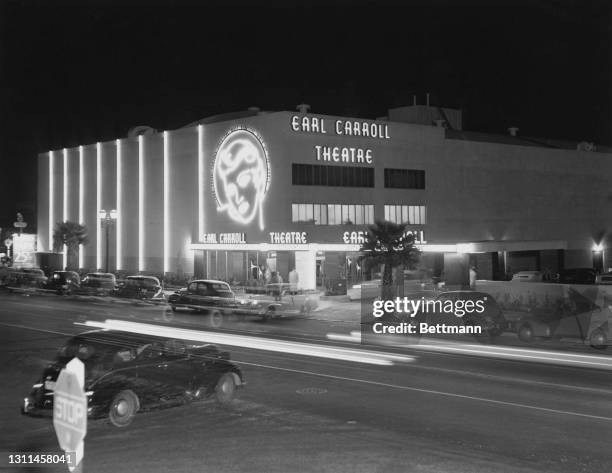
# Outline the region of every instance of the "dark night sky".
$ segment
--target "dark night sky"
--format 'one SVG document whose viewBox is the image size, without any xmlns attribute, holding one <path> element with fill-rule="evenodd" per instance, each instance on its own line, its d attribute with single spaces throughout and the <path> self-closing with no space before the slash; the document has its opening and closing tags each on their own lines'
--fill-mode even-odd
<svg viewBox="0 0 612 473">
<path fill-rule="evenodd" d="M 207 116 L 257 106 L 266 110 L 294 110 L 297 103 L 310 103 L 313 112 L 370 118 L 385 115 L 388 108 L 412 103 L 412 95 L 430 92 L 438 104 L 464 108 L 464 129 L 497 133 L 516 125 L 523 135 L 612 144 L 612 2 L 595 0 L 534 0 L 326 1 L 131 1 L 0 0 L 0 199 L 0 228 L 11 224 L 17 211 L 22 210 L 27 221 L 35 223 L 36 155 L 40 152 L 126 136 L 128 128 L 142 123 L 158 129 L 173 129 Z"/>
</svg>

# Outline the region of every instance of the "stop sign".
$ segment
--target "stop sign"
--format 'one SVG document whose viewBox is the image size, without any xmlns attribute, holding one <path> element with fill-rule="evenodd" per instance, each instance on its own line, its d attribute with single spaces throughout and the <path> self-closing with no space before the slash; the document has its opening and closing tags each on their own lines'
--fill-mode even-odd
<svg viewBox="0 0 612 473">
<path fill-rule="evenodd" d="M 60 373 L 55 385 L 53 407 L 53 423 L 61 449 L 70 452 L 76 452 L 79 448 L 86 435 L 87 425 L 87 409 L 88 405 L 87 398 L 83 390 L 84 378 L 84 365 L 78 358 L 74 358 Z"/>
</svg>

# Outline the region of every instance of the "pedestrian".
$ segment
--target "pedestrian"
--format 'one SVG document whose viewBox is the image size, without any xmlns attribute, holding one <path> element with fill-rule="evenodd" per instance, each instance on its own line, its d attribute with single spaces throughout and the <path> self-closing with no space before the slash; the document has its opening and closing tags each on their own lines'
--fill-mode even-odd
<svg viewBox="0 0 612 473">
<path fill-rule="evenodd" d="M 292 295 L 296 295 L 298 291 L 299 275 L 296 269 L 294 267 L 291 272 L 289 274 L 289 282 L 290 292 Z"/>
<path fill-rule="evenodd" d="M 469 272 L 469 285 L 471 289 L 475 289 L 476 287 L 477 273 L 476 268 L 475 266 L 471 266 Z"/>
<path fill-rule="evenodd" d="M 279 272 L 273 272 L 271 278 L 271 283 L 273 287 L 273 292 L 275 299 L 275 301 L 281 301 L 282 299 L 282 287 L 283 281 L 282 277 Z"/>
</svg>

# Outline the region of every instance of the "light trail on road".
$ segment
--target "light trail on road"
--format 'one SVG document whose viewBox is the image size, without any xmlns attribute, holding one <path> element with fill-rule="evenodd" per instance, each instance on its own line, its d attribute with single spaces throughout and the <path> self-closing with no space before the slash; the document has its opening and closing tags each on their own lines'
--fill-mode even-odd
<svg viewBox="0 0 612 473">
<path fill-rule="evenodd" d="M 347 361 L 377 365 L 390 366 L 397 362 L 408 363 L 415 361 L 414 356 L 330 346 L 318 344 L 285 341 L 267 338 L 222 333 L 162 326 L 111 319 L 107 319 L 105 322 L 89 321 L 74 324 L 95 328 L 115 330 L 196 341 L 276 352 Z"/>
<path fill-rule="evenodd" d="M 570 366 L 576 366 L 606 370 L 612 370 L 612 357 L 585 354 L 567 353 L 556 351 L 547 351 L 521 347 L 517 348 L 477 344 L 467 344 L 439 341 L 428 339 L 421 339 L 421 343 L 414 341 L 410 343 L 400 343 L 401 338 L 393 336 L 375 338 L 381 345 L 408 348 L 416 350 L 456 354 L 463 354 L 475 356 L 559 365 Z M 328 333 L 327 338 L 331 340 L 347 342 L 362 343 L 361 332 L 353 331 L 348 335 L 344 334 Z"/>
</svg>

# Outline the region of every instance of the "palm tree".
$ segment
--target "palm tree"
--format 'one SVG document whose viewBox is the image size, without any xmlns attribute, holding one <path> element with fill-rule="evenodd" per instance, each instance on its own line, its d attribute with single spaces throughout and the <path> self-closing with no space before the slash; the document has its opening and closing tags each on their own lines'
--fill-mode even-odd
<svg viewBox="0 0 612 473">
<path fill-rule="evenodd" d="M 54 228 L 53 237 L 53 244 L 55 252 L 59 252 L 65 244 L 67 251 L 67 267 L 70 269 L 77 269 L 78 264 L 75 260 L 78 252 L 79 245 L 87 244 L 89 240 L 87 227 L 76 222 L 69 221 L 57 222 Z"/>
<path fill-rule="evenodd" d="M 414 244 L 414 236 L 406 233 L 406 224 L 397 224 L 392 222 L 377 220 L 374 225 L 368 225 L 368 237 L 360 249 L 360 261 L 364 261 L 367 268 L 382 264 L 384 265 L 381 292 L 382 300 L 388 300 L 394 298 L 393 283 L 393 267 L 403 266 L 409 269 L 415 269 L 420 257 L 420 252 Z"/>
</svg>

